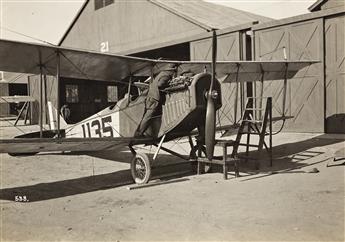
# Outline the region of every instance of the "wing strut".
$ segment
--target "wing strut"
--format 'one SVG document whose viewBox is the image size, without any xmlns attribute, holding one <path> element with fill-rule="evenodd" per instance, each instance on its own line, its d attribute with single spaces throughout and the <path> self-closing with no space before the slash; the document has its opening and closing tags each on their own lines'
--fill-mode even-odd
<svg viewBox="0 0 345 242">
<path fill-rule="evenodd" d="M 127 95 L 128 95 L 127 102 L 127 106 L 129 106 L 130 100 L 131 100 L 130 95 L 132 83 L 132 78 L 133 80 L 132 75 L 132 73 L 129 77 L 129 81 Z"/>
<path fill-rule="evenodd" d="M 57 89 L 57 108 L 56 112 L 57 122 L 57 138 L 60 138 L 60 53 L 57 49 L 56 56 L 56 71 Z"/>
<path fill-rule="evenodd" d="M 40 74 L 39 90 L 40 96 L 39 111 L 39 115 L 40 137 L 41 139 L 43 136 L 43 71 L 42 54 L 40 49 L 38 49 L 39 64 Z"/>
<path fill-rule="evenodd" d="M 258 112 L 255 112 L 255 119 L 257 118 L 261 119 L 262 113 L 263 101 L 264 85 L 265 72 L 263 68 L 262 64 L 260 64 L 261 75 L 260 84 L 260 97 L 259 99 L 255 99 L 255 107 L 259 106 Z M 259 104 L 257 104 L 257 101 L 259 101 Z M 258 115 L 259 117 L 256 116 Z"/>
<path fill-rule="evenodd" d="M 237 121 L 237 114 L 238 98 L 238 80 L 240 65 L 241 64 L 237 63 L 237 67 L 236 78 L 235 83 L 236 81 L 236 85 L 235 89 L 236 87 L 235 94 L 235 100 L 234 105 L 235 103 L 234 110 L 234 122 L 236 125 Z"/>
<path fill-rule="evenodd" d="M 284 119 L 285 115 L 286 98 L 287 81 L 288 69 L 288 62 L 286 62 L 285 65 L 285 70 L 283 91 L 283 99 L 282 112 L 283 112 L 282 116 Z M 287 57 L 285 45 L 283 48 L 284 60 L 287 61 Z"/>
<path fill-rule="evenodd" d="M 283 91 L 283 96 L 282 111 L 283 112 L 282 115 L 283 119 L 285 116 L 285 112 L 286 100 L 287 84 L 288 68 L 289 63 L 287 62 L 286 61 L 285 67 L 285 71 Z"/>
</svg>

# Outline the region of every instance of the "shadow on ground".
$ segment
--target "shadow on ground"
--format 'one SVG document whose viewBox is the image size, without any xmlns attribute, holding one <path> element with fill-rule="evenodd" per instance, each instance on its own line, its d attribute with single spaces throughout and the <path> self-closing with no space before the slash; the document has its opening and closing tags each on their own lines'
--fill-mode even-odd
<svg viewBox="0 0 345 242">
<path fill-rule="evenodd" d="M 101 190 L 110 189 L 131 184 L 133 183 L 131 177 L 130 170 L 122 170 L 111 173 L 54 182 L 37 184 L 28 186 L 0 189 L 0 199 L 14 201 L 14 196 L 25 194 L 31 202 L 39 201 L 58 198 Z M 312 163 L 307 161 L 325 153 L 310 149 L 343 142 L 342 140 L 323 138 L 322 135 L 307 140 L 279 145 L 274 147 L 273 167 L 264 167 L 259 171 L 268 173 L 261 176 L 250 177 L 242 181 L 260 178 L 278 173 L 281 174 L 294 172 L 295 173 L 305 173 L 296 169 L 313 165 L 320 162 L 324 162 L 328 159 L 316 159 Z M 156 168 L 153 172 L 153 176 L 163 177 L 172 173 L 180 171 L 188 171 L 182 175 L 177 175 L 174 177 L 181 177 L 193 174 L 191 164 L 188 162 L 168 166 L 170 162 L 167 162 L 167 166 Z M 131 152 L 122 152 L 118 153 L 113 151 L 99 152 L 88 153 L 88 155 L 100 158 L 121 162 L 129 163 L 132 157 Z M 240 171 L 248 174 L 248 176 L 259 173 L 253 170 L 249 161 L 247 164 L 241 163 Z M 182 161 L 172 156 L 162 154 L 159 159 L 171 161 Z M 254 157 L 258 153 L 254 151 L 249 154 Z M 76 155 L 79 153 L 73 153 L 70 155 Z"/>
<path fill-rule="evenodd" d="M 0 194 L 0 199 L 14 201 L 16 196 L 21 196 L 25 195 L 29 200 L 31 202 L 46 200 L 91 192 L 101 190 L 109 189 L 131 184 L 132 182 L 129 170 L 122 170 L 111 173 L 98 175 L 66 180 L 47 183 L 41 183 L 33 185 L 20 187 L 9 188 L 5 189 L 1 189 Z"/>
<path fill-rule="evenodd" d="M 250 161 L 246 163 L 242 161 L 240 171 L 241 171 L 250 175 L 256 175 L 260 172 L 265 174 L 242 180 L 242 181 L 246 181 L 265 177 L 277 174 L 304 173 L 308 173 L 299 169 L 310 166 L 325 162 L 333 158 L 332 154 L 325 156 L 325 149 L 317 149 L 318 147 L 322 147 L 342 142 L 345 140 L 341 139 L 334 139 L 326 138 L 324 134 L 316 137 L 309 139 L 297 142 L 288 143 L 280 145 L 273 147 L 273 167 L 269 166 L 268 157 L 267 155 L 263 154 L 263 159 L 259 161 L 260 165 L 260 170 L 255 170 L 255 161 Z M 254 157 L 259 155 L 257 151 L 253 151 L 248 154 Z"/>
<path fill-rule="evenodd" d="M 0 192 L 0 200 L 5 200 L 14 201 L 16 196 L 21 196 L 25 195 L 29 200 L 31 202 L 46 200 L 81 194 L 97 191 L 111 189 L 128 185 L 133 184 L 131 173 L 129 169 L 109 173 L 60 181 L 45 183 L 40 183 L 34 185 L 1 189 Z M 152 173 L 152 179 L 169 180 L 169 183 L 174 183 L 174 179 L 184 177 L 193 174 L 190 162 L 181 162 L 177 164 L 166 164 L 160 167 L 153 168 Z M 117 157 L 115 161 L 126 162 L 130 161 L 132 156 L 131 153 L 121 152 L 117 156 L 110 152 L 107 156 L 107 159 Z M 98 151 L 90 154 L 93 156 L 100 155 Z M 167 155 L 162 156 L 168 156 L 171 160 L 171 156 Z M 74 152 L 73 155 L 77 155 Z M 182 173 L 181 171 L 187 171 Z"/>
</svg>

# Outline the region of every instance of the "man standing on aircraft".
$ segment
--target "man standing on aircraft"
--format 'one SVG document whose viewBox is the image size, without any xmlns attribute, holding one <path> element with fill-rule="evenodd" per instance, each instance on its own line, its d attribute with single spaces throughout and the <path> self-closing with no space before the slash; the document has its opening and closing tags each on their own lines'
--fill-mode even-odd
<svg viewBox="0 0 345 242">
<path fill-rule="evenodd" d="M 167 67 L 163 70 L 151 81 L 147 95 L 145 103 L 145 109 L 143 117 L 135 134 L 135 136 L 142 136 L 151 123 L 152 118 L 162 114 L 162 106 L 165 102 L 165 94 L 160 91 L 164 89 L 168 86 L 169 79 L 170 80 L 174 77 L 177 70 L 177 64 L 170 63 Z"/>
</svg>

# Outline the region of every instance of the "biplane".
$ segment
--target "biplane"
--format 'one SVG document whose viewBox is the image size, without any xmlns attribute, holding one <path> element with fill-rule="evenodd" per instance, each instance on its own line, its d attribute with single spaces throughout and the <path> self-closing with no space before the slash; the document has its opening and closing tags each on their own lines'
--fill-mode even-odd
<svg viewBox="0 0 345 242">
<path fill-rule="evenodd" d="M 18 42 L 0 39 L 0 71 L 27 73 L 40 75 L 42 84 L 42 75 L 49 75 L 56 76 L 58 95 L 60 78 L 62 77 L 120 82 L 126 81 L 128 88 L 128 93 L 114 105 L 110 106 L 78 123 L 71 125 L 66 124 L 60 114 L 60 105 L 58 100 L 56 108 L 49 104 L 48 109 L 50 120 L 50 130 L 43 130 L 42 114 L 40 116 L 40 131 L 18 136 L 13 139 L 0 139 L 0 153 L 8 153 L 13 155 L 28 154 L 35 154 L 39 152 L 62 151 L 98 151 L 120 147 L 127 146 L 133 154 L 131 165 L 132 176 L 136 183 L 146 183 L 150 179 L 152 162 L 145 154 L 137 153 L 134 147 L 139 144 L 152 145 L 158 147 L 152 159 L 155 160 L 161 149 L 174 155 L 181 157 L 178 153 L 163 147 L 163 143 L 180 137 L 189 136 L 195 131 L 202 141 L 207 158 L 212 159 L 214 151 L 216 126 L 216 111 L 222 106 L 220 81 L 238 83 L 251 81 L 255 78 L 265 80 L 277 80 L 291 78 L 301 69 L 316 62 L 314 61 L 216 61 L 217 43 L 214 31 L 212 42 L 212 61 L 179 61 L 157 60 L 117 55 L 108 53 L 101 53 L 57 46 Z M 178 65 L 178 74 L 169 82 L 169 86 L 162 91 L 166 96 L 166 101 L 162 108 L 162 113 L 151 120 L 150 125 L 144 136 L 137 137 L 134 135 L 144 113 L 144 104 L 147 92 L 147 82 L 136 82 L 134 77 L 147 77 L 153 79 L 154 75 L 171 63 Z M 131 95 L 133 87 L 139 89 L 139 95 L 135 96 Z M 42 96 L 39 105 L 42 112 Z M 195 149 L 192 141 L 191 150 Z M 183 75 L 187 72 L 193 75 Z"/>
</svg>

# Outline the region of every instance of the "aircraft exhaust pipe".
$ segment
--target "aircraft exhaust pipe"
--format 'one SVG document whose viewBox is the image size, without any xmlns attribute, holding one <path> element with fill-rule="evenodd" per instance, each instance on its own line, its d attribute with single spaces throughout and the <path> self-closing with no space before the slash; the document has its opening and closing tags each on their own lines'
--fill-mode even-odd
<svg viewBox="0 0 345 242">
<path fill-rule="evenodd" d="M 205 137 L 206 155 L 209 160 L 213 159 L 215 140 L 216 115 L 216 113 L 215 102 L 218 96 L 217 90 L 213 90 L 214 86 L 216 72 L 216 68 L 217 46 L 217 41 L 216 32 L 217 31 L 213 30 L 212 43 L 212 74 L 210 88 L 208 93 L 207 96 L 206 119 L 205 124 Z"/>
</svg>

